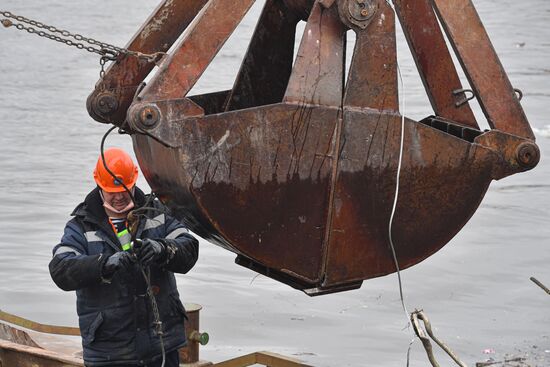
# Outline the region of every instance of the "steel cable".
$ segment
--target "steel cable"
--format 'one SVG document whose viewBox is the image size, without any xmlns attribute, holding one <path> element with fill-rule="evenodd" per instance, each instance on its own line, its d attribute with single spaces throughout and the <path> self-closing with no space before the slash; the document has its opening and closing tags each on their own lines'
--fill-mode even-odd
<svg viewBox="0 0 550 367">
<path fill-rule="evenodd" d="M 142 274 L 147 287 L 146 292 L 150 301 L 154 317 L 155 331 L 159 337 L 162 357 L 162 362 L 161 367 L 164 367 L 166 359 L 166 355 L 165 351 L 163 338 L 162 323 L 158 309 L 158 305 L 151 286 L 150 279 L 150 268 L 145 269 L 139 260 L 137 263 Z M 117 177 L 109 168 L 106 163 L 104 151 L 104 147 L 106 139 L 111 132 L 118 127 L 113 126 L 106 132 L 102 138 L 100 146 L 100 151 L 102 163 L 107 172 L 116 180 L 121 184 L 131 199 L 137 209 L 131 211 L 130 213 L 138 217 L 142 216 L 147 218 L 146 214 L 136 213 L 136 211 L 157 210 L 164 213 L 164 211 L 150 206 L 154 198 L 153 192 L 149 196 L 144 207 L 137 208 L 137 204 L 134 196 L 129 188 L 120 180 Z M 132 236 L 132 242 L 136 243 L 135 232 L 130 231 Z"/>
<path fill-rule="evenodd" d="M 83 36 L 79 34 L 74 34 L 68 31 L 31 19 L 6 11 L 0 10 L 0 15 L 6 17 L 0 21 L 4 27 L 8 28 L 12 26 L 19 30 L 23 30 L 31 34 L 33 34 L 83 50 L 100 55 L 108 60 L 113 61 L 120 55 L 130 55 L 146 61 L 147 62 L 156 63 L 166 54 L 163 52 L 158 52 L 151 54 L 146 54 L 120 47 Z"/>
<path fill-rule="evenodd" d="M 409 367 L 410 363 L 410 354 L 412 346 L 416 339 L 416 335 L 412 329 L 412 325 L 409 317 L 409 313 L 404 299 L 403 282 L 401 276 L 401 272 L 396 252 L 392 234 L 394 217 L 396 212 L 399 195 L 400 177 L 401 173 L 404 147 L 405 125 L 405 107 L 404 82 L 399 64 L 397 62 L 397 67 L 400 83 L 399 93 L 401 121 L 400 143 L 396 181 L 394 198 L 389 222 L 388 227 L 388 232 L 389 242 L 392 254 L 393 260 L 395 264 L 399 287 L 400 300 L 407 322 L 406 328 L 410 331 L 412 337 L 407 349 L 406 366 Z M 396 11 L 390 1 L 386 0 L 386 3 L 392 8 L 393 12 L 397 15 Z"/>
</svg>

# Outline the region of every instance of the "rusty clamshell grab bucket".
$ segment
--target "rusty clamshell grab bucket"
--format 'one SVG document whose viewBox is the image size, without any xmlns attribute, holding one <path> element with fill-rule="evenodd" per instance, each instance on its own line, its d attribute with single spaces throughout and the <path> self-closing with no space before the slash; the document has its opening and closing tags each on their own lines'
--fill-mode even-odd
<svg viewBox="0 0 550 367">
<path fill-rule="evenodd" d="M 237 254 L 236 262 L 313 295 L 358 288 L 364 280 L 396 271 L 389 245 L 388 226 L 395 192 L 401 134 L 404 142 L 399 198 L 392 231 L 400 268 L 411 267 L 439 250 L 461 229 L 477 209 L 491 181 L 534 168 L 540 159 L 532 130 L 471 0 L 393 0 L 393 8 L 385 0 L 267 0 L 232 90 L 187 97 L 190 90 L 250 8 L 255 0 L 183 0 L 162 2 L 127 47 L 143 53 L 166 52 L 185 29 L 186 33 L 143 90 L 137 88 L 153 66 L 129 56 L 121 57 L 111 65 L 88 99 L 89 113 L 98 121 L 123 126 L 131 133 L 138 162 L 150 186 L 178 217 L 200 236 Z M 406 118 L 401 132 L 395 33 L 395 14 L 399 18 L 435 114 L 419 122 Z M 449 38 L 492 130 L 481 131 L 470 108 L 442 32 Z M 347 80 L 345 76 L 346 31 L 356 32 L 356 42 Z M 301 20 L 307 21 L 295 62 L 293 58 L 296 25 Z M 150 24 L 161 25 L 152 33 Z"/>
</svg>

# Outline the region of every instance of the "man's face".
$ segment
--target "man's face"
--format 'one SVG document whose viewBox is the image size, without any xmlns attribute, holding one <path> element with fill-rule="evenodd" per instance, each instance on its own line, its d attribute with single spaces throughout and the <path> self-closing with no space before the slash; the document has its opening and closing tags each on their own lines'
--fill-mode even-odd
<svg viewBox="0 0 550 367">
<path fill-rule="evenodd" d="M 120 211 L 126 208 L 131 201 L 131 197 L 126 191 L 118 193 L 110 193 L 103 190 L 103 197 L 104 201 L 115 209 Z M 133 187 L 132 190 L 133 192 Z"/>
</svg>

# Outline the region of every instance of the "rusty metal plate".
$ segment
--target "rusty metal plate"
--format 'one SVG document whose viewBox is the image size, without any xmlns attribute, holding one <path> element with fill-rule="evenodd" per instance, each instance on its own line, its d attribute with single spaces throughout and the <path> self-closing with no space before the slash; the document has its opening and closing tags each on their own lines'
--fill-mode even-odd
<svg viewBox="0 0 550 367">
<path fill-rule="evenodd" d="M 344 84 L 344 69 L 345 27 L 339 20 L 337 8 L 325 9 L 319 3 L 315 3 L 307 23 L 290 80 L 283 100 L 287 102 L 302 103 L 330 106 L 340 106 Z"/>
<path fill-rule="evenodd" d="M 357 37 L 344 97 L 344 106 L 367 107 L 382 110 L 389 110 L 398 111 L 397 65 L 395 31 L 395 18 L 393 10 L 384 0 L 380 0 L 375 13 L 366 29 L 356 30 Z"/>
<path fill-rule="evenodd" d="M 135 135 L 134 140 L 138 160 L 151 187 L 194 232 L 266 267 L 289 275 L 309 288 L 318 287 L 319 291 L 394 272 L 395 268 L 388 245 L 388 223 L 395 187 L 401 121 L 399 115 L 349 110 L 345 112 L 341 133 L 336 182 L 332 180 L 338 128 L 338 109 L 293 106 L 281 104 L 179 121 L 182 141 L 178 149 L 171 149 L 144 135 Z M 416 264 L 442 247 L 458 232 L 476 210 L 492 178 L 492 167 L 498 157 L 492 150 L 407 119 L 401 191 L 394 228 L 397 253 L 403 268 Z M 334 187 L 334 199 L 330 194 Z"/>
<path fill-rule="evenodd" d="M 348 110 L 344 114 L 340 153 L 331 227 L 329 250 L 326 268 L 325 286 L 353 280 L 366 279 L 391 273 L 396 270 L 389 243 L 388 227 L 395 191 L 401 129 L 401 117 L 389 114 L 369 113 Z M 492 179 L 491 169 L 496 157 L 492 151 L 419 123 L 406 119 L 404 149 L 399 196 L 393 227 L 393 235 L 397 256 L 402 269 L 418 263 L 441 248 L 460 230 L 476 210 Z"/>
<path fill-rule="evenodd" d="M 210 1 L 192 24 L 184 37 L 178 45 L 176 50 L 164 60 L 155 76 L 140 95 L 147 101 L 152 101 L 162 99 L 175 99 L 184 97 L 189 91 L 240 22 L 255 0 L 235 0 L 230 2 L 220 1 Z"/>
<path fill-rule="evenodd" d="M 238 75 L 226 106 L 227 111 L 247 108 L 281 102 L 283 98 L 290 76 L 292 69 L 296 27 L 299 17 L 284 6 L 284 2 L 277 0 L 268 0 L 264 7 Z"/>
<path fill-rule="evenodd" d="M 338 110 L 288 105 L 275 105 L 191 119 L 179 123 L 182 127 L 180 148 L 172 150 L 143 135 L 134 136 L 134 146 L 138 160 L 151 187 L 194 232 L 235 252 L 255 260 L 268 267 L 292 273 L 307 282 L 314 283 L 319 281 L 331 178 Z"/>
<path fill-rule="evenodd" d="M 156 65 L 134 57 L 123 57 L 110 65 L 106 72 L 104 78 L 98 82 L 94 91 L 88 98 L 87 105 L 89 114 L 98 122 L 111 123 L 120 126 L 126 118 L 126 112 L 140 84 Z M 125 48 L 147 54 L 152 54 L 158 52 L 166 52 L 174 43 L 203 7 L 208 0 L 163 0 L 134 36 Z"/>
<path fill-rule="evenodd" d="M 173 54 L 166 58 L 158 73 L 129 109 L 127 119 L 140 166 L 151 187 L 182 221 L 201 236 L 237 254 L 237 262 L 314 295 L 356 288 L 366 279 L 396 271 L 388 241 L 388 226 L 395 190 L 401 121 L 398 97 L 394 12 L 385 0 L 346 0 L 315 2 L 308 0 L 268 0 L 233 90 L 190 97 L 185 97 L 254 1 L 240 0 L 232 3 L 209 1 Z M 403 269 L 421 261 L 445 245 L 465 224 L 477 208 L 491 180 L 533 168 L 540 157 L 521 107 L 509 94 L 513 92 L 469 0 L 447 3 L 435 0 L 443 25 L 493 125 L 504 131 L 479 132 L 468 106 L 455 111 L 448 93 L 460 84 L 433 11 L 426 0 L 395 0 L 409 41 L 438 117 L 405 122 L 405 149 L 399 198 L 393 233 L 399 263 Z M 350 27 L 358 34 L 348 80 L 344 86 L 345 32 Z M 294 66 L 290 70 L 295 21 L 309 18 Z M 427 11 L 416 19 L 411 9 L 414 4 Z M 433 53 L 442 62 L 434 63 L 428 50 L 433 41 Z M 471 23 L 461 22 L 467 13 Z M 471 24 L 462 35 L 459 28 Z M 488 67 L 475 65 L 486 60 Z"/>
</svg>

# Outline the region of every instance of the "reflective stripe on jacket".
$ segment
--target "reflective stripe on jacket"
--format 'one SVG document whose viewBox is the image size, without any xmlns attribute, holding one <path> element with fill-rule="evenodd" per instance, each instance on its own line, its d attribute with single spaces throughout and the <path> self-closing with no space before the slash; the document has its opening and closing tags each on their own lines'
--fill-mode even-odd
<svg viewBox="0 0 550 367">
<path fill-rule="evenodd" d="M 161 358 L 160 340 L 155 332 L 153 314 L 150 301 L 146 295 L 146 285 L 140 270 L 136 264 L 127 272 L 119 271 L 107 282 L 101 275 L 101 270 L 108 257 L 121 250 L 119 241 L 110 224 L 103 208 L 99 192 L 96 187 L 73 212 L 74 217 L 67 224 L 61 241 L 53 250 L 53 257 L 49 266 L 52 279 L 63 290 L 76 290 L 78 315 L 86 366 L 99 366 L 127 364 L 145 364 Z M 152 211 L 139 222 L 137 238 L 157 239 L 178 249 L 168 264 L 150 265 L 151 281 L 163 326 L 163 341 L 167 353 L 185 345 L 184 323 L 185 311 L 179 297 L 174 273 L 186 273 L 192 268 L 198 258 L 198 242 L 181 223 L 170 216 L 159 212 L 166 209 L 157 200 L 152 204 L 160 211 Z M 136 202 L 142 206 L 146 199 L 142 191 L 136 188 Z"/>
</svg>

